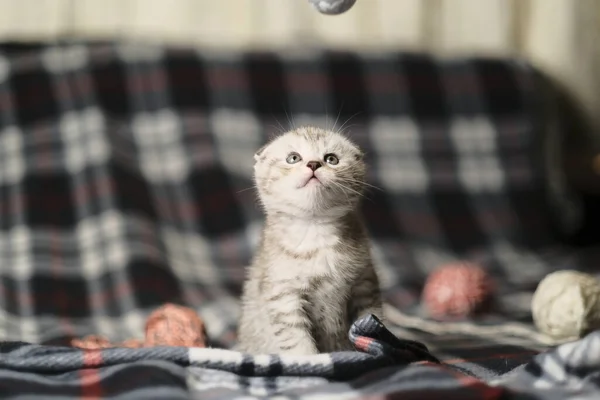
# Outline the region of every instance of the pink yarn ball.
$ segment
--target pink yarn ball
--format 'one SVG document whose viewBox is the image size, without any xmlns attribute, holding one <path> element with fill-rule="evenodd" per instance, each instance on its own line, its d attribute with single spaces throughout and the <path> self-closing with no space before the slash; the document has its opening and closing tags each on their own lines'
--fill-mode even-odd
<svg viewBox="0 0 600 400">
<path fill-rule="evenodd" d="M 467 317 L 481 310 L 491 297 L 493 290 L 493 283 L 487 272 L 479 265 L 469 262 L 455 262 L 442 265 L 429 275 L 425 284 L 422 295 L 423 302 L 431 316 L 435 318 L 460 317 Z"/>
</svg>

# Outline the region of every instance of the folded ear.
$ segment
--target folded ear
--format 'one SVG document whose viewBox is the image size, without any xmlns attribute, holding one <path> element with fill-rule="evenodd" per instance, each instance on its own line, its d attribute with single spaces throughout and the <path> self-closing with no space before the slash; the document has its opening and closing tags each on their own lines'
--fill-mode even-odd
<svg viewBox="0 0 600 400">
<path fill-rule="evenodd" d="M 264 144 L 260 149 L 256 151 L 254 155 L 254 159 L 257 161 L 262 158 L 261 157 L 262 153 L 263 153 L 267 146 L 267 144 Z"/>
</svg>

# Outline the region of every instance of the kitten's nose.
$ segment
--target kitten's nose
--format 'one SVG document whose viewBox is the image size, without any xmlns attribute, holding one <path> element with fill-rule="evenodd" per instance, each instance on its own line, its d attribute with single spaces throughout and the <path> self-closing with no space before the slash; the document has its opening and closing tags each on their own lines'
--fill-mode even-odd
<svg viewBox="0 0 600 400">
<path fill-rule="evenodd" d="M 308 162 L 307 163 L 307 167 L 314 171 L 321 167 L 322 165 L 320 161 L 310 161 Z"/>
</svg>

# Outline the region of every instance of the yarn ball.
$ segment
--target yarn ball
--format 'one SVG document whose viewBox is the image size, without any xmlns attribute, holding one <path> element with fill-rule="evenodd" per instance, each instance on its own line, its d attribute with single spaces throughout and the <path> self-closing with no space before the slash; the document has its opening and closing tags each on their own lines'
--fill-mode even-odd
<svg viewBox="0 0 600 400">
<path fill-rule="evenodd" d="M 531 300 L 532 317 L 535 325 L 539 331 L 555 339 L 562 339 L 579 338 L 593 330 L 600 328 L 600 282 L 593 276 L 586 273 L 570 270 L 562 270 L 548 274 L 539 284 Z"/>
<path fill-rule="evenodd" d="M 150 314 L 146 321 L 145 332 L 145 340 L 141 340 L 133 338 L 124 341 L 120 343 L 113 343 L 103 336 L 97 335 L 89 335 L 81 339 L 72 339 L 71 346 L 89 350 L 95 350 L 118 347 L 137 348 L 145 347 L 162 346 L 207 347 L 207 337 L 205 327 L 201 319 L 193 309 L 168 303 L 162 306 Z"/>
<path fill-rule="evenodd" d="M 206 337 L 204 324 L 195 311 L 189 308 L 171 304 L 166 304 L 153 312 L 148 318 L 146 324 L 146 331 L 145 346 L 174 346 L 197 347 L 206 347 Z"/>
<path fill-rule="evenodd" d="M 431 316 L 438 319 L 453 318 L 463 318 L 474 314 L 482 310 L 488 304 L 493 292 L 493 283 L 487 272 L 479 265 L 468 262 L 455 262 L 442 265 L 429 275 L 423 288 L 422 299 L 425 306 Z"/>
<path fill-rule="evenodd" d="M 334 15 L 341 14 L 349 10 L 356 2 L 356 0 L 309 0 L 315 9 L 316 9 L 321 13 L 327 15 Z"/>
</svg>

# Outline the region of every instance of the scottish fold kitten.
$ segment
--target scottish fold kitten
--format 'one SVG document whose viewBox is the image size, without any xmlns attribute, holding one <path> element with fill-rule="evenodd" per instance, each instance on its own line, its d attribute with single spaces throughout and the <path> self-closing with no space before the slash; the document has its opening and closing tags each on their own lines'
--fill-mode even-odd
<svg viewBox="0 0 600 400">
<path fill-rule="evenodd" d="M 354 349 L 347 335 L 352 322 L 370 312 L 382 319 L 382 305 L 378 278 L 372 262 L 368 237 L 358 213 L 358 205 L 365 187 L 366 168 L 361 150 L 341 134 L 313 127 L 302 127 L 279 136 L 256 153 L 254 171 L 256 185 L 266 218 L 259 245 L 243 288 L 241 317 L 238 330 L 238 350 L 254 354 L 277 353 L 300 354 L 304 355 Z"/>
</svg>

